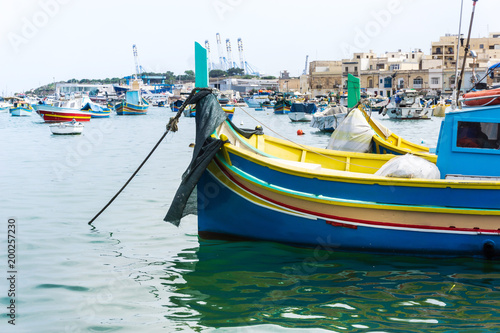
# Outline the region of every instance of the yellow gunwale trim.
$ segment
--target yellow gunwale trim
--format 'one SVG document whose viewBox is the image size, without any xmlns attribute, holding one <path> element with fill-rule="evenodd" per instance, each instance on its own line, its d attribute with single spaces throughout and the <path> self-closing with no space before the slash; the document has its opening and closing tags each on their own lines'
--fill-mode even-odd
<svg viewBox="0 0 500 333">
<path fill-rule="evenodd" d="M 250 151 L 250 148 L 240 147 L 236 146 L 237 142 L 225 145 L 227 152 L 251 161 L 256 164 L 268 167 L 279 172 L 305 178 L 317 178 L 321 180 L 372 185 L 419 187 L 442 188 L 448 187 L 452 188 L 469 189 L 500 190 L 500 181 L 470 180 L 444 179 L 392 178 L 366 173 L 323 168 L 319 170 L 312 170 L 309 168 L 301 168 L 288 165 L 279 160 L 286 161 L 301 162 L 298 160 L 287 160 L 274 157 L 265 157 L 254 151 Z M 319 153 L 320 157 L 326 159 L 332 157 L 347 162 L 348 158 L 352 161 L 353 158 L 371 160 L 377 160 L 383 163 L 396 156 L 387 154 L 382 155 L 372 154 L 338 152 L 325 149 L 309 147 L 303 148 L 287 141 L 262 135 L 265 144 L 271 138 L 274 144 L 279 144 L 284 151 L 288 148 L 302 151 L 307 150 L 308 154 L 315 153 Z M 232 132 L 230 137 L 234 137 L 237 141 L 243 142 L 247 145 L 255 148 L 251 141 L 244 138 Z M 374 167 L 366 166 L 367 170 Z M 223 130 L 218 133 L 225 133 Z"/>
<path fill-rule="evenodd" d="M 413 206 L 404 204 L 396 204 L 369 202 L 351 199 L 346 199 L 330 197 L 308 193 L 295 191 L 267 183 L 252 176 L 246 177 L 242 176 L 246 173 L 233 166 L 229 166 L 223 161 L 221 161 L 226 169 L 231 175 L 239 180 L 243 185 L 247 182 L 265 191 L 269 191 L 278 194 L 287 196 L 305 201 L 314 202 L 328 205 L 332 205 L 356 208 L 360 208 L 382 210 L 406 211 L 428 213 L 467 215 L 475 215 L 500 216 L 500 210 L 490 209 L 459 208 L 453 207 L 431 206 Z"/>
</svg>

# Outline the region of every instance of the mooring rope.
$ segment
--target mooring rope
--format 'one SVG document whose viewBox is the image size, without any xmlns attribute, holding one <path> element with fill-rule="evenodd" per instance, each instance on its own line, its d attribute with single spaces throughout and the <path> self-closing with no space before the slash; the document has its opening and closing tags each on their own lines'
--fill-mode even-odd
<svg viewBox="0 0 500 333">
<path fill-rule="evenodd" d="M 87 223 L 91 225 L 107 208 L 118 196 L 125 188 L 135 176 L 147 161 L 152 155 L 156 149 L 165 137 L 170 131 L 175 132 L 178 130 L 178 125 L 179 119 L 187 105 L 192 104 L 191 100 L 198 92 L 205 91 L 212 92 L 212 89 L 208 88 L 194 88 L 188 97 L 184 102 L 180 108 L 175 116 L 170 118 L 169 123 L 167 124 L 165 133 L 161 137 L 143 161 L 126 182 L 120 189 L 102 209 Z"/>
</svg>

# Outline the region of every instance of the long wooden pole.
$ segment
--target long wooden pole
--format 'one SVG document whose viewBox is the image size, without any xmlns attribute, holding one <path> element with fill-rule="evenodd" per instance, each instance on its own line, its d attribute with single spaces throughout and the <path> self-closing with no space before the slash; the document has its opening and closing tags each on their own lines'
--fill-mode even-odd
<svg viewBox="0 0 500 333">
<path fill-rule="evenodd" d="M 457 97 L 456 102 L 458 106 L 458 96 L 460 95 L 460 91 L 464 74 L 465 66 L 467 57 L 469 50 L 470 34 L 471 36 L 472 25 L 475 11 L 475 7 L 478 0 L 473 0 L 473 7 L 472 11 L 470 24 L 468 34 L 466 45 L 464 51 L 464 57 L 462 65 L 461 73 L 460 74 L 460 78 L 458 82 L 457 89 Z"/>
</svg>

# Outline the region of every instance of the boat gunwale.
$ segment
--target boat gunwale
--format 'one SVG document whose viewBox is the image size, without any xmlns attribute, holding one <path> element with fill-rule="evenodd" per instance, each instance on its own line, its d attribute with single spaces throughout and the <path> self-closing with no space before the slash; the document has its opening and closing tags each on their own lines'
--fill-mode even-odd
<svg viewBox="0 0 500 333">
<path fill-rule="evenodd" d="M 433 179 L 411 178 L 399 178 L 382 176 L 366 173 L 339 170 L 323 168 L 320 170 L 313 170 L 309 168 L 301 168 L 283 164 L 279 162 L 280 160 L 291 161 L 293 160 L 283 159 L 266 153 L 254 146 L 239 134 L 228 124 L 226 125 L 232 130 L 235 138 L 247 147 L 247 150 L 228 143 L 224 144 L 224 148 L 236 155 L 249 160 L 254 163 L 261 165 L 282 173 L 289 174 L 305 178 L 316 178 L 321 180 L 351 183 L 360 183 L 368 185 L 396 186 L 446 188 L 469 189 L 500 190 L 500 181 L 463 179 Z M 339 156 L 339 158 L 354 157 L 387 161 L 399 155 L 386 154 L 381 155 L 366 153 L 351 153 L 299 145 L 288 141 L 263 134 L 264 143 L 269 138 L 276 143 L 296 149 L 313 153 L 317 152 L 321 155 L 328 155 Z M 224 133 L 217 131 L 219 136 Z M 292 161 L 299 163 L 301 161 Z"/>
</svg>

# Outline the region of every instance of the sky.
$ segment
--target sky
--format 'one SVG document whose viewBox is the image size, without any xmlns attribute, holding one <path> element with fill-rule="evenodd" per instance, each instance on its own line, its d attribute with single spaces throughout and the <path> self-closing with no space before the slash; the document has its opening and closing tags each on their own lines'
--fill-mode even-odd
<svg viewBox="0 0 500 333">
<path fill-rule="evenodd" d="M 57 0 L 0 0 L 0 95 L 7 96 L 13 93 L 27 91 L 48 83 L 76 79 L 100 79 L 125 76 L 135 72 L 132 44 L 137 45 L 139 64 L 147 71 L 183 74 L 185 70 L 194 70 L 194 41 L 204 45 L 207 39 L 210 44 L 210 57 L 212 62 L 218 62 L 219 55 L 215 35 L 220 34 L 224 51 L 226 39 L 230 38 L 233 60 L 239 62 L 237 39 L 242 38 L 245 59 L 255 71 L 275 76 L 285 69 L 295 77 L 303 72 L 307 55 L 309 60 L 339 60 L 351 57 L 353 52 L 373 51 L 380 55 L 385 52 L 421 49 L 426 55 L 430 53 L 431 43 L 446 33 L 456 34 L 459 28 L 461 0 L 257 0 Z M 500 0 L 478 0 L 476 7 L 471 37 L 487 37 L 490 32 L 500 32 L 500 22 L 496 16 L 500 8 Z M 468 33 L 473 0 L 463 0 L 462 33 Z"/>
</svg>

